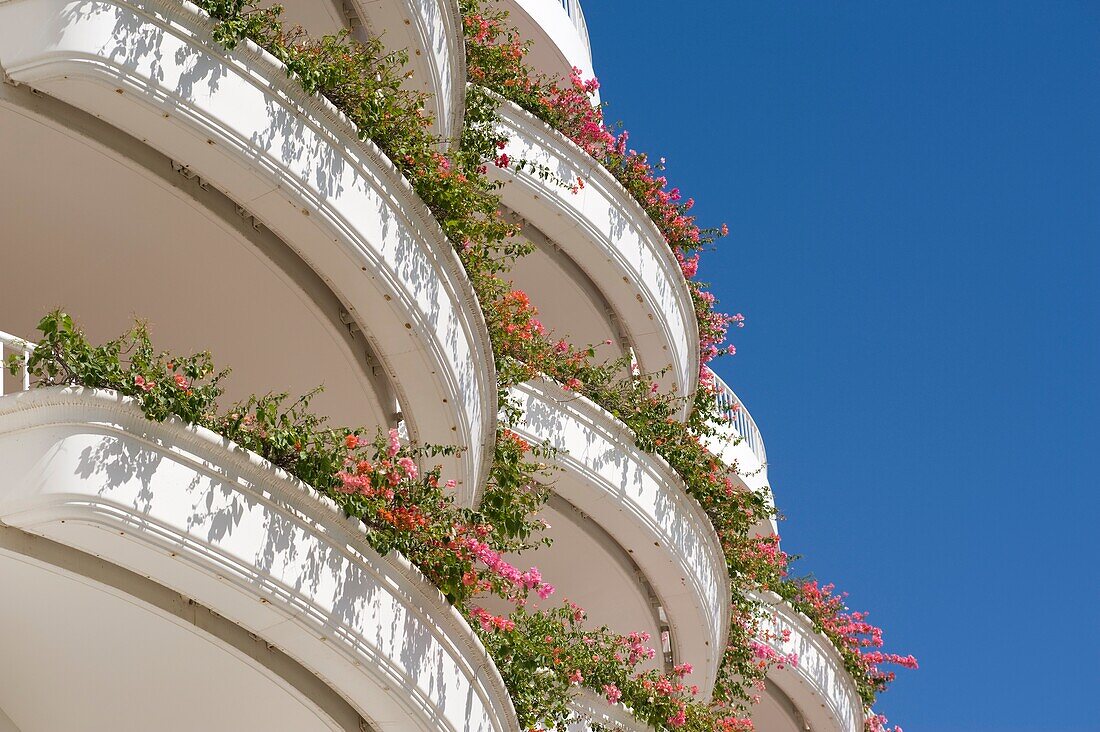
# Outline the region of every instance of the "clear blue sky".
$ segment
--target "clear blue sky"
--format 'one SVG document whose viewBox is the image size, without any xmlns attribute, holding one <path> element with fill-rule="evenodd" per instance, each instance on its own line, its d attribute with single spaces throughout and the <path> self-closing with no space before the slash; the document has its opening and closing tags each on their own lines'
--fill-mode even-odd
<svg viewBox="0 0 1100 732">
<path fill-rule="evenodd" d="M 760 423 L 768 449 L 771 482 L 788 520 L 781 526 L 786 550 L 806 555 L 800 567 L 849 589 L 853 606 L 871 610 L 894 650 L 917 654 L 923 669 L 902 674 L 878 707 L 909 732 L 967 730 L 1100 730 L 1097 551 L 1100 392 L 1100 2 L 847 2 L 588 0 L 584 5 L 610 120 L 624 120 L 637 148 L 668 157 L 670 178 L 698 200 L 697 214 L 707 224 L 730 223 L 731 234 L 704 264 L 726 309 L 745 312 L 749 323 L 734 339 L 740 353 L 717 365 Z"/>
</svg>

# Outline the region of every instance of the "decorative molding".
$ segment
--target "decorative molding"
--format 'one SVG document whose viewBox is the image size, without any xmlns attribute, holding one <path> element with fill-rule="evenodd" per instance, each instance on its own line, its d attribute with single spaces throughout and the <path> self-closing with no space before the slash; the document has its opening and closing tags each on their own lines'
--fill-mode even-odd
<svg viewBox="0 0 1100 732">
<path fill-rule="evenodd" d="M 769 673 L 768 681 L 776 684 L 785 695 L 789 697 L 814 732 L 860 732 L 863 727 L 863 706 L 853 681 L 846 669 L 842 657 L 830 640 L 815 630 L 811 621 L 774 593 L 765 593 L 755 598 L 767 604 L 773 629 L 780 636 L 767 642 L 780 655 L 797 654 L 798 663 L 794 665 L 785 665 L 783 669 L 774 669 Z M 781 633 L 789 631 L 789 640 L 783 643 Z"/>
<path fill-rule="evenodd" d="M 0 495 L 0 522 L 97 556 L 180 592 L 268 641 L 329 684 L 378 730 L 467 730 L 515 732 L 519 729 L 508 693 L 491 659 L 465 620 L 418 570 L 395 554 L 383 558 L 368 545 L 363 524 L 347 518 L 331 500 L 213 432 L 174 419 L 159 424 L 146 419 L 134 401 L 106 391 L 56 387 L 0 397 L 0 464 L 5 472 L 5 489 Z"/>
<path fill-rule="evenodd" d="M 547 443 L 559 450 L 554 459 L 556 465 L 581 479 L 563 497 L 588 515 L 622 546 L 630 548 L 633 561 L 637 563 L 656 592 L 666 612 L 679 659 L 694 664 L 693 678 L 705 698 L 712 690 L 727 639 L 729 627 L 730 584 L 724 555 L 718 538 L 704 510 L 687 493 L 682 481 L 664 460 L 635 448 L 635 437 L 626 425 L 586 398 L 573 394 L 542 378 L 512 388 L 511 396 L 524 409 L 524 419 L 513 429 L 525 439 L 535 444 Z"/>
</svg>

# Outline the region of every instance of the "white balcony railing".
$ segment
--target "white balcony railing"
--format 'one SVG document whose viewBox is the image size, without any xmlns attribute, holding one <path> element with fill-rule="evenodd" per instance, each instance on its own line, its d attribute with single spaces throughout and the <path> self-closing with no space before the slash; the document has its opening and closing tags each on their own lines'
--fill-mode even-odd
<svg viewBox="0 0 1100 732">
<path fill-rule="evenodd" d="M 33 345 L 13 335 L 0 331 L 0 363 L 3 367 L 0 377 L 0 397 L 5 394 L 5 378 L 7 374 L 7 361 L 10 355 L 22 356 L 24 360 L 16 391 L 27 391 L 30 387 L 30 378 L 26 363 L 27 358 L 33 349 Z"/>
<path fill-rule="evenodd" d="M 720 414 L 730 419 L 732 428 L 750 449 L 762 465 L 767 463 L 764 444 L 761 434 L 754 420 L 744 404 L 727 384 L 714 372 L 710 370 L 716 389 L 715 399 Z"/>
<path fill-rule="evenodd" d="M 576 194 L 550 179 L 511 167 L 490 166 L 490 177 L 505 184 L 501 192 L 503 206 L 516 213 L 546 237 L 590 279 L 615 315 L 643 371 L 662 374 L 657 380 L 662 392 L 694 393 L 699 377 L 698 323 L 681 269 L 658 227 L 617 179 L 574 142 L 510 101 L 501 100 L 498 108 L 499 132 L 508 141 L 504 151 L 510 158 L 550 170 L 560 181 L 584 180 L 586 186 Z M 570 323 L 546 322 L 549 327 L 569 331 Z"/>
<path fill-rule="evenodd" d="M 334 502 L 220 435 L 177 419 L 149 422 L 136 401 L 109 391 L 55 386 L 0 398 L 0 464 L 4 469 L 0 503 L 0 523 L 129 570 L 192 600 L 294 659 L 310 675 L 311 701 L 333 692 L 363 714 L 369 713 L 370 729 L 481 732 L 521 732 L 504 682 L 472 629 L 423 574 L 398 554 L 380 555 L 371 546 L 361 523 L 348 517 Z M 326 721 L 308 729 L 364 729 L 334 722 Z M 73 562 L 72 571 L 88 568 L 87 562 Z M 246 663 L 250 655 L 229 649 Z M 65 729 L 49 723 L 31 728 Z M 82 729 L 107 728 L 95 723 Z"/>
<path fill-rule="evenodd" d="M 585 18 L 578 0 L 560 0 L 562 6 L 581 38 L 586 48 L 591 49 L 589 36 Z"/>
</svg>

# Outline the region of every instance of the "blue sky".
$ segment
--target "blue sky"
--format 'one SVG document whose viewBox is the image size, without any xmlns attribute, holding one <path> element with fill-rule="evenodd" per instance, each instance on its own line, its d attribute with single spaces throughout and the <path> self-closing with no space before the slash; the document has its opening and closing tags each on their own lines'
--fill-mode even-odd
<svg viewBox="0 0 1100 732">
<path fill-rule="evenodd" d="M 1078 2 L 682 2 L 588 0 L 585 6 L 609 120 L 624 120 L 637 148 L 668 157 L 670 179 L 697 200 L 699 217 L 707 224 L 730 223 L 731 234 L 704 264 L 727 310 L 745 312 L 748 327 L 735 335 L 739 353 L 717 367 L 744 399 L 764 432 L 775 494 L 788 519 L 781 527 L 786 550 L 806 555 L 799 567 L 850 590 L 852 602 L 885 627 L 890 649 L 917 654 L 923 669 L 902 674 L 878 707 L 907 730 L 1100 731 L 1096 567 L 1100 413 L 1100 2 Z"/>
</svg>

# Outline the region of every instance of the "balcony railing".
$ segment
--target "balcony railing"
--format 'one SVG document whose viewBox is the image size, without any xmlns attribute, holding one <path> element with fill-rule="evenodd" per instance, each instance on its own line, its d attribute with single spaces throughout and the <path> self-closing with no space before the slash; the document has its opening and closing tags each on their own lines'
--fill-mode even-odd
<svg viewBox="0 0 1100 732">
<path fill-rule="evenodd" d="M 720 414 L 730 419 L 732 428 L 752 451 L 761 464 L 766 464 L 766 452 L 761 434 L 751 415 L 743 403 L 726 383 L 714 372 L 710 370 L 716 389 L 715 399 Z"/>
<path fill-rule="evenodd" d="M 18 355 L 23 357 L 24 361 L 20 374 L 18 391 L 27 391 L 30 387 L 30 378 L 26 363 L 27 358 L 33 349 L 33 345 L 13 335 L 0 331 L 0 364 L 4 365 L 0 376 L 0 397 L 5 393 L 5 377 L 7 373 L 6 363 L 9 355 Z"/>
<path fill-rule="evenodd" d="M 571 20 L 578 33 L 583 41 L 585 48 L 589 49 L 589 54 L 591 48 L 589 36 L 585 18 L 578 0 L 560 0 L 561 5 Z"/>
</svg>

